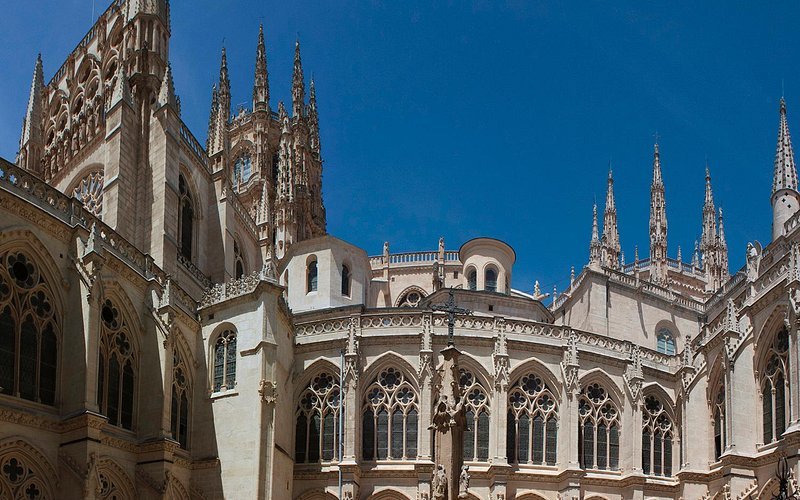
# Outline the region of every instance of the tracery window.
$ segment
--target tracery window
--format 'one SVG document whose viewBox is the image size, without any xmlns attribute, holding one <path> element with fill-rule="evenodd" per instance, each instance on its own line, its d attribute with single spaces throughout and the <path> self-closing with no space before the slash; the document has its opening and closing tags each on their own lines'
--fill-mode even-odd
<svg viewBox="0 0 800 500">
<path fill-rule="evenodd" d="M 647 396 L 645 400 L 643 419 L 642 442 L 642 469 L 645 474 L 650 474 L 668 476 L 672 476 L 672 461 L 673 427 L 672 421 L 666 412 L 664 406 L 660 400 L 653 396 Z"/>
<path fill-rule="evenodd" d="M 716 461 L 720 458 L 726 446 L 726 440 L 725 436 L 726 432 L 725 392 L 724 383 L 720 383 L 716 392 L 716 396 L 712 403 L 712 411 L 714 426 L 714 456 Z"/>
<path fill-rule="evenodd" d="M 236 333 L 230 330 L 226 330 L 219 335 L 214 343 L 213 370 L 213 392 L 231 389 L 235 386 L 236 380 L 237 340 Z"/>
<path fill-rule="evenodd" d="M 658 331 L 657 338 L 657 351 L 664 354 L 670 355 L 674 355 L 676 351 L 676 347 L 674 337 L 670 331 L 665 328 L 663 328 Z"/>
<path fill-rule="evenodd" d="M 789 382 L 788 333 L 786 329 L 782 328 L 775 337 L 766 355 L 766 363 L 761 375 L 762 419 L 764 445 L 780 438 L 786 429 L 786 425 L 788 408 L 786 402 L 786 396 Z"/>
<path fill-rule="evenodd" d="M 367 389 L 362 416 L 362 452 L 364 460 L 405 459 L 415 459 L 417 454 L 418 412 L 415 390 L 399 370 L 388 368 L 380 373 Z"/>
<path fill-rule="evenodd" d="M 507 428 L 507 455 L 509 462 L 522 464 L 555 465 L 557 452 L 558 410 L 554 393 L 539 376 L 530 373 L 521 377 L 512 387 L 509 392 Z"/>
<path fill-rule="evenodd" d="M 188 376 L 187 365 L 176 346 L 173 350 L 173 373 L 171 405 L 171 430 L 173 439 L 177 440 L 182 448 L 187 449 L 188 445 L 190 419 L 190 387 Z"/>
<path fill-rule="evenodd" d="M 318 265 L 315 259 L 309 262 L 307 266 L 306 275 L 307 293 L 314 292 L 318 290 Z"/>
<path fill-rule="evenodd" d="M 486 390 L 471 372 L 461 368 L 459 382 L 464 398 L 464 402 L 466 426 L 463 438 L 463 457 L 465 461 L 487 461 L 489 457 L 489 441 L 490 405 Z"/>
<path fill-rule="evenodd" d="M 467 272 L 467 285 L 469 290 L 477 290 L 477 274 L 476 269 L 472 268 Z"/>
<path fill-rule="evenodd" d="M 0 457 L 0 498 L 7 499 L 43 500 L 50 498 L 47 493 L 46 478 L 37 473 L 35 469 L 37 464 L 29 462 L 28 458 L 12 451 Z"/>
<path fill-rule="evenodd" d="M 232 175 L 232 181 L 234 185 L 241 183 L 247 182 L 250 178 L 252 174 L 252 162 L 250 152 L 244 152 L 235 160 Z"/>
<path fill-rule="evenodd" d="M 86 210 L 99 217 L 101 216 L 102 212 L 103 189 L 104 183 L 104 171 L 98 171 L 89 174 L 82 179 L 73 191 L 73 196 L 81 201 Z"/>
<path fill-rule="evenodd" d="M 301 394 L 295 416 L 295 463 L 313 463 L 338 459 L 339 437 L 337 432 L 340 406 L 340 389 L 338 378 L 324 372 L 315 377 Z"/>
<path fill-rule="evenodd" d="M 136 370 L 136 354 L 131 344 L 132 336 L 128 323 L 112 301 L 107 298 L 101 308 L 101 332 L 100 336 L 97 391 L 97 401 L 100 412 L 106 416 L 110 424 L 122 427 L 130 430 L 133 426 L 135 384 Z"/>
<path fill-rule="evenodd" d="M 38 265 L 21 251 L 11 251 L 0 256 L 0 392 L 6 394 L 50 405 L 55 403 L 58 351 L 58 338 L 60 331 L 60 318 L 54 306 L 53 294 Z"/>
<path fill-rule="evenodd" d="M 492 292 L 497 292 L 497 272 L 494 268 L 489 268 L 485 270 L 484 290 Z"/>
<path fill-rule="evenodd" d="M 187 182 L 181 173 L 179 176 L 179 223 L 178 227 L 179 237 L 180 253 L 186 260 L 192 260 L 193 235 L 194 213 L 194 206 Z"/>
<path fill-rule="evenodd" d="M 424 296 L 424 293 L 419 290 L 415 288 L 400 296 L 402 297 L 397 302 L 399 307 L 417 307 Z"/>
<path fill-rule="evenodd" d="M 242 254 L 241 248 L 236 240 L 234 240 L 234 259 L 235 275 L 235 279 L 239 279 L 243 277 L 245 273 L 244 258 Z"/>
<path fill-rule="evenodd" d="M 347 265 L 342 265 L 342 274 L 341 295 L 344 296 L 349 297 L 350 295 L 351 281 L 350 270 Z"/>
<path fill-rule="evenodd" d="M 589 469 L 604 469 L 617 470 L 619 462 L 619 411 L 604 388 L 596 383 L 584 388 L 581 393 L 579 404 L 579 456 L 582 468 Z"/>
</svg>

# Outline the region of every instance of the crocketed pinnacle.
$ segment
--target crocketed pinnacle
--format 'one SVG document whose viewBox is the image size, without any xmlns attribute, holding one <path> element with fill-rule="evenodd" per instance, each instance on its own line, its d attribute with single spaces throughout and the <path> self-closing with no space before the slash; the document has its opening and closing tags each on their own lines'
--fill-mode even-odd
<svg viewBox="0 0 800 500">
<path fill-rule="evenodd" d="M 798 178 L 787 120 L 786 104 L 783 96 L 780 101 L 780 118 L 779 129 L 774 168 L 773 195 L 779 191 L 785 189 L 798 190 Z"/>
<path fill-rule="evenodd" d="M 253 95 L 253 105 L 254 109 L 258 107 L 266 108 L 269 100 L 269 88 L 266 53 L 264 38 L 263 23 L 259 28 L 255 69 Z"/>
<path fill-rule="evenodd" d="M 303 109 L 305 93 L 304 81 L 300 51 L 300 44 L 298 39 L 295 45 L 295 51 L 293 75 L 292 86 L 292 112 L 293 116 L 301 116 Z"/>
<path fill-rule="evenodd" d="M 712 186 L 710 172 L 708 166 L 706 166 L 705 175 L 705 197 L 703 209 L 703 213 L 702 230 L 700 244 L 701 250 L 705 253 L 715 245 L 717 236 L 716 211 L 714 204 Z"/>
</svg>

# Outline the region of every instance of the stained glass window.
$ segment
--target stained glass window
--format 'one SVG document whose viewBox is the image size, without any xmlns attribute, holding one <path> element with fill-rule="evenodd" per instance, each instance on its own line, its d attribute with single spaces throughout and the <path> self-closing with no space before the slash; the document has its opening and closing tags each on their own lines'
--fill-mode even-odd
<svg viewBox="0 0 800 500">
<path fill-rule="evenodd" d="M 466 369 L 460 369 L 459 383 L 464 396 L 466 412 L 466 428 L 463 439 L 463 452 L 464 460 L 473 461 L 487 461 L 489 457 L 488 448 L 489 431 L 488 427 L 489 419 L 490 404 L 487 392 L 483 386 L 476 378 L 473 373 Z"/>
<path fill-rule="evenodd" d="M 673 423 L 666 411 L 663 403 L 654 396 L 650 395 L 645 398 L 643 417 L 642 444 L 642 469 L 645 474 L 672 476 L 671 450 L 674 427 Z"/>
<path fill-rule="evenodd" d="M 101 328 L 99 351 L 98 389 L 97 394 L 99 410 L 103 414 L 107 416 L 109 423 L 132 430 L 133 418 L 133 407 L 134 399 L 136 354 L 131 343 L 132 333 L 127 320 L 114 302 L 110 299 L 106 299 L 103 303 L 100 310 Z"/>
<path fill-rule="evenodd" d="M 312 463 L 337 459 L 339 443 L 338 428 L 340 405 L 340 390 L 338 378 L 326 372 L 322 372 L 312 379 L 300 395 L 295 414 L 295 463 Z"/>
<path fill-rule="evenodd" d="M 362 452 L 364 460 L 403 459 L 415 459 L 417 454 L 418 420 L 418 410 L 416 404 L 416 392 L 400 371 L 394 368 L 387 368 L 368 386 L 362 414 Z"/>
<path fill-rule="evenodd" d="M 236 380 L 236 361 L 237 357 L 236 344 L 237 339 L 234 331 L 226 330 L 219 335 L 214 343 L 213 364 L 213 392 L 231 389 L 235 386 Z"/>
<path fill-rule="evenodd" d="M 674 337 L 670 331 L 665 328 L 659 330 L 657 337 L 657 351 L 664 354 L 670 355 L 674 355 L 676 351 L 676 347 Z"/>
<path fill-rule="evenodd" d="M 766 444 L 780 439 L 786 428 L 787 411 L 786 396 L 788 385 L 789 362 L 788 351 L 788 331 L 783 327 L 775 336 L 767 352 L 765 365 L 761 372 L 762 423 L 763 433 L 763 442 Z"/>
<path fill-rule="evenodd" d="M 588 469 L 606 469 L 617 470 L 619 460 L 619 412 L 615 404 L 603 387 L 595 383 L 584 388 L 581 393 L 578 407 L 579 417 L 579 441 L 581 448 L 581 467 Z"/>
<path fill-rule="evenodd" d="M 507 424 L 509 435 L 507 441 L 507 454 L 509 462 L 524 464 L 554 465 L 556 461 L 557 433 L 557 406 L 554 394 L 539 376 L 530 373 L 523 376 L 511 386 L 508 400 L 509 412 Z"/>
<path fill-rule="evenodd" d="M 0 255 L 0 392 L 49 405 L 55 404 L 57 371 L 57 359 L 60 316 L 55 309 L 52 292 L 38 265 L 22 252 L 11 251 Z"/>
<path fill-rule="evenodd" d="M 188 377 L 187 365 L 176 346 L 173 350 L 173 369 L 172 392 L 171 417 L 171 430 L 173 439 L 177 440 L 182 448 L 188 449 L 189 427 L 189 401 L 190 387 Z"/>
</svg>

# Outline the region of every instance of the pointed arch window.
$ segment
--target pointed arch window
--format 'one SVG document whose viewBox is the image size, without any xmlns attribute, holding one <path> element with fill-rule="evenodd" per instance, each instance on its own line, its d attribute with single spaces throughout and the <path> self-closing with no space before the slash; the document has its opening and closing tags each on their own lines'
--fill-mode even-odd
<svg viewBox="0 0 800 500">
<path fill-rule="evenodd" d="M 346 265 L 342 265 L 342 274 L 341 295 L 346 297 L 350 296 L 351 283 L 350 268 Z"/>
<path fill-rule="evenodd" d="M 786 427 L 788 408 L 786 397 L 789 391 L 789 360 L 788 356 L 789 338 L 787 328 L 782 328 L 775 337 L 766 355 L 766 362 L 764 367 L 761 371 L 761 384 L 763 444 L 767 444 L 780 439 Z"/>
<path fill-rule="evenodd" d="M 238 186 L 240 183 L 244 183 L 248 181 L 252 175 L 252 160 L 249 152 L 244 152 L 238 156 L 234 162 L 232 174 L 232 182 L 234 186 Z"/>
<path fill-rule="evenodd" d="M 135 399 L 136 354 L 132 345 L 132 334 L 128 323 L 112 300 L 106 299 L 101 308 L 100 314 L 101 320 L 101 330 L 99 352 L 97 389 L 97 401 L 100 412 L 107 417 L 109 423 L 129 430 L 133 428 L 134 403 Z"/>
<path fill-rule="evenodd" d="M 190 422 L 190 409 L 191 387 L 188 378 L 188 373 L 187 366 L 177 347 L 173 347 L 173 375 L 171 401 L 171 429 L 172 437 L 180 444 L 181 448 L 188 449 L 189 432 Z"/>
<path fill-rule="evenodd" d="M 642 442 L 642 469 L 645 474 L 672 476 L 672 451 L 674 439 L 674 424 L 666 412 L 664 406 L 660 400 L 654 396 L 647 396 L 645 400 L 643 419 Z"/>
<path fill-rule="evenodd" d="M 244 257 L 242 253 L 241 247 L 235 239 L 234 241 L 234 267 L 235 279 L 239 279 L 243 277 L 245 273 Z"/>
<path fill-rule="evenodd" d="M 616 405 L 603 387 L 595 383 L 584 388 L 581 393 L 579 403 L 579 457 L 582 469 L 618 470 L 619 462 L 619 441 L 620 429 L 619 412 Z"/>
<path fill-rule="evenodd" d="M 714 429 L 714 459 L 718 461 L 726 447 L 726 423 L 725 400 L 725 387 L 724 383 L 720 383 L 716 392 L 716 395 L 712 403 L 712 410 Z"/>
<path fill-rule="evenodd" d="M 192 258 L 193 240 L 193 229 L 195 214 L 194 205 L 188 185 L 183 175 L 179 173 L 179 219 L 178 230 L 179 236 L 178 240 L 180 247 L 180 255 L 190 262 Z"/>
<path fill-rule="evenodd" d="M 398 307 L 402 307 L 409 308 L 418 307 L 422 299 L 425 295 L 423 291 L 416 287 L 411 287 L 411 289 L 402 294 L 400 299 L 397 302 Z"/>
<path fill-rule="evenodd" d="M 476 378 L 473 373 L 465 369 L 460 370 L 459 384 L 464 395 L 466 424 L 463 439 L 463 457 L 465 461 L 488 461 L 489 455 L 489 439 L 490 405 L 486 390 Z"/>
<path fill-rule="evenodd" d="M 664 354 L 670 355 L 674 355 L 676 352 L 676 346 L 674 337 L 668 328 L 663 328 L 658 331 L 657 338 L 657 351 Z"/>
<path fill-rule="evenodd" d="M 401 372 L 394 368 L 387 368 L 376 377 L 365 392 L 366 398 L 362 411 L 362 451 L 363 459 L 369 461 L 391 459 L 415 459 L 417 455 L 418 417 L 417 397 L 414 389 Z"/>
<path fill-rule="evenodd" d="M 58 359 L 58 340 L 60 332 L 60 317 L 55 309 L 52 290 L 42 274 L 38 265 L 26 253 L 12 251 L 0 256 L 0 393 L 6 394 L 53 406 L 55 399 Z"/>
<path fill-rule="evenodd" d="M 470 268 L 467 272 L 467 286 L 469 290 L 477 290 L 477 273 L 474 268 Z"/>
<path fill-rule="evenodd" d="M 554 393 L 539 376 L 530 373 L 523 376 L 514 384 L 509 392 L 507 429 L 507 455 L 509 462 L 522 464 L 555 465 L 557 454 L 558 410 Z"/>
<path fill-rule="evenodd" d="M 229 390 L 235 387 L 236 381 L 237 340 L 236 333 L 230 330 L 224 330 L 216 339 L 213 343 L 214 347 L 212 363 L 213 383 L 213 392 Z"/>
<path fill-rule="evenodd" d="M 497 292 L 497 279 L 498 275 L 496 270 L 492 268 L 488 268 L 485 272 L 484 289 L 486 291 L 493 292 Z"/>
<path fill-rule="evenodd" d="M 337 429 L 338 425 L 340 406 L 340 389 L 338 378 L 328 373 L 324 372 L 315 377 L 301 393 L 295 415 L 295 463 L 316 463 L 322 461 L 338 460 L 339 440 Z"/>
<path fill-rule="evenodd" d="M 15 447 L 8 447 L 0 453 L 0 498 L 34 500 L 54 498 L 51 492 L 53 478 L 47 477 L 42 470 L 42 464 L 37 462 L 29 453 L 25 453 L 25 448 Z"/>
<path fill-rule="evenodd" d="M 306 273 L 306 277 L 307 293 L 316 292 L 318 289 L 318 264 L 316 258 L 312 257 L 312 258 L 307 265 Z"/>
</svg>

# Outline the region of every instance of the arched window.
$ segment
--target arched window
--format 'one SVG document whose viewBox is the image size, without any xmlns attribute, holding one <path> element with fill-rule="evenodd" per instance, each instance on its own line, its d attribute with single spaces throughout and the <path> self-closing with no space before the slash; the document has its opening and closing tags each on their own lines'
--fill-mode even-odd
<svg viewBox="0 0 800 500">
<path fill-rule="evenodd" d="M 342 265 L 342 271 L 341 278 L 342 276 L 341 293 L 342 295 L 348 297 L 350 296 L 351 280 L 350 271 L 348 265 Z"/>
<path fill-rule="evenodd" d="M 173 439 L 177 440 L 182 448 L 188 449 L 189 430 L 190 420 L 190 402 L 191 394 L 187 366 L 177 347 L 173 348 L 173 375 L 171 401 L 171 430 Z"/>
<path fill-rule="evenodd" d="M 595 383 L 584 388 L 581 392 L 579 406 L 579 458 L 583 469 L 604 469 L 617 470 L 619 462 L 619 436 L 620 432 L 619 413 L 618 409 L 605 390 L 600 385 Z"/>
<path fill-rule="evenodd" d="M 485 270 L 484 291 L 497 292 L 497 272 L 494 268 L 489 268 Z"/>
<path fill-rule="evenodd" d="M 674 355 L 676 351 L 676 347 L 674 337 L 670 331 L 665 328 L 663 328 L 658 331 L 657 338 L 657 351 L 664 354 L 670 355 Z"/>
<path fill-rule="evenodd" d="M 412 289 L 405 292 L 400 298 L 397 302 L 398 307 L 417 307 L 424 296 L 425 296 L 423 291 L 413 286 Z"/>
<path fill-rule="evenodd" d="M 380 373 L 367 389 L 362 415 L 362 452 L 364 460 L 405 459 L 415 459 L 417 454 L 418 412 L 416 401 L 416 394 L 410 383 L 405 380 L 401 372 L 393 368 L 387 368 Z"/>
<path fill-rule="evenodd" d="M 788 331 L 783 327 L 775 337 L 766 356 L 765 368 L 761 372 L 762 422 L 764 444 L 780 439 L 786 427 L 788 408 L 786 401 L 789 386 Z"/>
<path fill-rule="evenodd" d="M 716 461 L 720 458 L 726 446 L 726 440 L 725 436 L 726 432 L 725 393 L 725 388 L 724 383 L 720 383 L 712 404 L 712 409 L 714 428 L 714 456 Z"/>
<path fill-rule="evenodd" d="M 0 392 L 29 400 L 51 405 L 55 404 L 58 352 L 58 338 L 60 330 L 60 317 L 54 307 L 53 294 L 38 265 L 21 251 L 13 251 L 0 256 Z"/>
<path fill-rule="evenodd" d="M 21 441 L 11 446 L 5 446 L 0 452 L 0 498 L 6 499 L 25 500 L 31 499 L 40 500 L 56 498 L 52 493 L 52 483 L 58 479 L 48 474 L 44 458 L 36 452 L 32 452 L 30 445 Z"/>
<path fill-rule="evenodd" d="M 467 288 L 470 290 L 477 290 L 477 274 L 475 268 L 470 268 L 467 272 Z"/>
<path fill-rule="evenodd" d="M 194 206 L 191 195 L 189 191 L 187 183 L 183 175 L 179 173 L 179 208 L 180 212 L 179 217 L 178 231 L 179 235 L 180 255 L 191 262 L 192 256 L 193 238 Z"/>
<path fill-rule="evenodd" d="M 489 426 L 490 422 L 489 399 L 483 386 L 478 382 L 473 374 L 467 370 L 461 368 L 459 381 L 461 389 L 464 395 L 466 424 L 463 439 L 463 457 L 465 461 L 487 461 L 489 457 Z"/>
<path fill-rule="evenodd" d="M 106 299 L 101 308 L 101 333 L 100 338 L 97 389 L 97 401 L 100 412 L 107 417 L 110 424 L 122 427 L 129 430 L 133 428 L 134 400 L 135 402 L 136 354 L 132 346 L 132 334 L 128 323 L 117 307 L 110 299 Z"/>
<path fill-rule="evenodd" d="M 241 248 L 236 240 L 234 240 L 234 265 L 235 279 L 239 279 L 243 277 L 245 273 L 244 257 L 242 253 Z"/>
<path fill-rule="evenodd" d="M 252 162 L 250 152 L 245 152 L 238 156 L 235 160 L 232 173 L 232 182 L 235 187 L 240 183 L 244 183 L 248 181 L 252 174 Z"/>
<path fill-rule="evenodd" d="M 307 265 L 306 278 L 307 289 L 307 293 L 314 292 L 318 291 L 318 265 L 316 259 L 310 261 Z"/>
<path fill-rule="evenodd" d="M 673 425 L 672 421 L 665 411 L 663 403 L 653 396 L 647 396 L 645 400 L 645 410 L 643 414 L 642 447 L 642 469 L 644 474 L 648 474 L 668 476 L 672 476 L 672 467 Z"/>
<path fill-rule="evenodd" d="M 96 171 L 85 176 L 73 190 L 73 196 L 80 200 L 86 210 L 99 217 L 102 215 L 102 204 L 104 180 L 104 171 Z"/>
<path fill-rule="evenodd" d="M 219 335 L 214 343 L 214 351 L 212 363 L 213 383 L 213 392 L 232 389 L 235 385 L 236 381 L 237 340 L 234 331 L 226 330 Z"/>
<path fill-rule="evenodd" d="M 535 374 L 530 373 L 522 377 L 514 384 L 509 392 L 507 430 L 507 456 L 509 462 L 522 464 L 555 465 L 557 452 L 558 409 L 553 391 Z"/>
<path fill-rule="evenodd" d="M 295 463 L 313 463 L 338 459 L 338 423 L 340 403 L 340 390 L 338 378 L 323 372 L 314 378 L 300 395 L 295 417 Z"/>
</svg>

